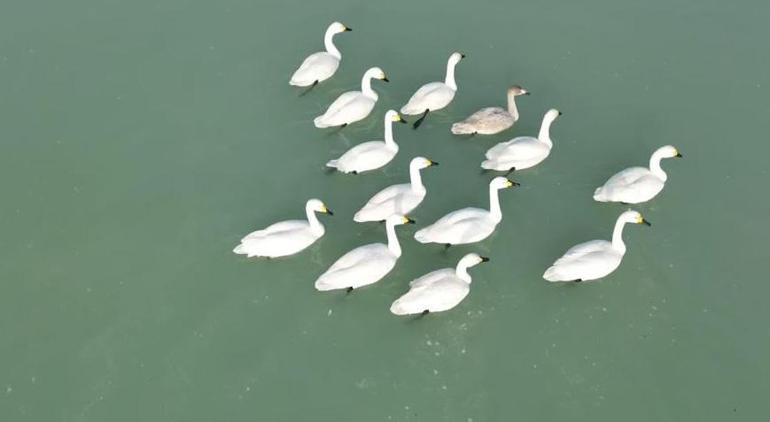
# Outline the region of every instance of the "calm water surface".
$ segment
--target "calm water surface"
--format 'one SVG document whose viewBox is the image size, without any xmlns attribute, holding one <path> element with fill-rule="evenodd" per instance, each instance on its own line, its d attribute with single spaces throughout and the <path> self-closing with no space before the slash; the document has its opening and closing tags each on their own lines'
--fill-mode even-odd
<svg viewBox="0 0 770 422">
<path fill-rule="evenodd" d="M 534 1 L 265 1 L 106 0 L 36 1 L 6 0 L 0 13 L 0 420 L 5 421 L 609 421 L 759 421 L 770 413 L 768 241 L 768 171 L 770 103 L 769 4 L 766 0 Z M 592 190 L 620 168 L 646 163 L 652 150 L 674 143 L 686 158 L 664 162 L 670 181 L 656 200 L 638 207 L 654 225 L 627 227 L 628 254 L 619 270 L 599 284 L 551 285 L 540 278 L 543 270 L 571 244 L 608 236 L 622 205 L 593 203 Z M 353 224 L 352 213 L 380 188 L 407 180 L 408 160 L 422 154 L 442 164 L 423 173 L 429 197 L 413 215 L 419 225 L 400 229 L 404 253 L 394 271 L 380 283 L 350 295 L 317 293 L 311 284 L 338 256 L 356 246 L 385 239 L 382 226 Z M 541 166 L 514 175 L 523 187 L 502 193 L 503 222 L 492 237 L 477 245 L 451 248 L 418 245 L 411 237 L 417 228 L 458 207 L 487 204 L 487 176 L 477 168 L 487 147 L 516 135 L 536 134 L 542 114 L 552 106 L 565 112 L 552 128 L 555 150 Z M 442 78 L 447 56 L 456 49 L 469 55 L 457 68 L 458 93 L 452 106 L 430 116 L 418 131 L 396 127 L 399 155 L 385 169 L 357 177 L 326 174 L 322 165 L 356 143 L 381 137 L 383 112 L 399 107 L 421 83 Z M 415 276 L 449 265 L 471 250 L 492 257 L 492 263 L 475 268 L 471 295 L 453 311 L 416 321 L 390 316 L 387 308 Z M 323 239 L 297 257 L 269 262 L 247 260 L 230 252 L 241 235 L 278 220 L 301 217 L 305 199 L 320 196 L 335 210 Z M 315 130 L 311 121 L 339 94 L 356 86 L 364 70 L 374 64 L 385 69 L 392 83 L 375 84 L 381 98 L 372 117 L 339 133 Z M 503 104 L 505 87 L 516 82 L 534 93 L 520 100 L 522 119 L 513 130 L 496 136 L 465 139 L 449 135 L 449 124 L 483 106 Z M 355 29 L 336 38 L 344 57 L 339 73 L 304 97 L 287 85 L 290 74 L 306 55 L 321 48 L 323 30 L 336 18 Z"/>
</svg>

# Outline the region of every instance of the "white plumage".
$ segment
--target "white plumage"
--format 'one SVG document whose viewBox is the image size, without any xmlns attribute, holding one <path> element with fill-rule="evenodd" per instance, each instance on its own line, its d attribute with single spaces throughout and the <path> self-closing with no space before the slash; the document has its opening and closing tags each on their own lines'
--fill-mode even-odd
<svg viewBox="0 0 770 422">
<path fill-rule="evenodd" d="M 346 125 L 366 118 L 370 113 L 374 107 L 378 99 L 378 95 L 371 87 L 371 79 L 376 78 L 387 82 L 388 80 L 383 71 L 377 67 L 373 67 L 366 71 L 362 79 L 361 86 L 361 91 L 351 91 L 343 93 L 331 104 L 323 115 L 319 116 L 314 119 L 314 125 L 319 128 L 323 128 Z"/>
<path fill-rule="evenodd" d="M 497 177 L 489 183 L 490 210 L 468 207 L 449 213 L 431 225 L 416 232 L 415 239 L 421 243 L 437 243 L 451 245 L 465 244 L 477 242 L 483 240 L 493 233 L 497 225 L 502 219 L 502 215 L 499 202 L 498 190 L 519 185 L 503 177 Z"/>
<path fill-rule="evenodd" d="M 468 268 L 489 260 L 474 253 L 469 253 L 460 260 L 456 268 L 447 268 L 434 271 L 416 279 L 410 282 L 410 290 L 391 304 L 390 310 L 394 315 L 405 315 L 446 311 L 458 305 L 468 294 L 470 290 L 471 278 L 467 271 Z"/>
<path fill-rule="evenodd" d="M 315 214 L 317 212 L 333 214 L 319 199 L 309 199 L 306 204 L 306 210 L 307 220 L 290 220 L 276 223 L 262 230 L 255 231 L 242 238 L 240 244 L 235 247 L 233 252 L 251 257 L 257 256 L 271 258 L 292 255 L 305 249 L 325 234 L 325 228 L 318 220 Z"/>
<path fill-rule="evenodd" d="M 552 148 L 553 144 L 550 137 L 550 127 L 552 123 L 561 113 L 557 110 L 551 109 L 545 115 L 543 119 L 538 137 L 517 137 L 505 142 L 502 142 L 489 149 L 485 154 L 487 159 L 482 162 L 481 167 L 488 170 L 505 171 L 526 169 L 535 166 L 547 158 Z"/>
<path fill-rule="evenodd" d="M 393 122 L 405 122 L 397 112 L 393 110 L 389 110 L 385 115 L 384 122 L 384 141 L 373 141 L 367 142 L 354 146 L 337 159 L 331 160 L 325 165 L 344 173 L 359 173 L 376 169 L 383 167 L 391 161 L 397 153 L 399 148 L 394 139 L 392 127 Z"/>
<path fill-rule="evenodd" d="M 386 228 L 388 241 L 387 245 L 380 243 L 365 245 L 352 250 L 341 257 L 323 274 L 315 281 L 315 288 L 320 291 L 326 291 L 340 289 L 346 289 L 351 290 L 377 282 L 392 270 L 401 254 L 401 250 L 394 226 L 414 222 L 405 216 L 392 216 L 386 222 Z"/>
<path fill-rule="evenodd" d="M 655 150 L 650 159 L 649 168 L 639 167 L 628 168 L 614 175 L 602 186 L 596 189 L 593 198 L 600 202 L 620 202 L 634 204 L 645 202 L 655 197 L 664 187 L 668 175 L 662 170 L 660 163 L 663 158 L 683 157 L 675 147 L 668 145 Z"/>
<path fill-rule="evenodd" d="M 422 202 L 426 195 L 426 189 L 421 181 L 420 169 L 439 164 L 424 157 L 416 157 L 411 160 L 410 165 L 410 183 L 402 184 L 392 185 L 382 190 L 373 196 L 354 216 L 354 221 L 358 222 L 375 221 L 384 221 L 389 217 L 395 215 L 404 215 L 409 213 L 413 210 Z"/>
<path fill-rule="evenodd" d="M 568 250 L 563 256 L 555 261 L 553 265 L 546 270 L 543 276 L 546 280 L 553 282 L 572 282 L 596 280 L 610 274 L 619 266 L 626 251 L 626 247 L 622 237 L 623 226 L 628 223 L 651 225 L 638 212 L 630 210 L 621 214 L 617 220 L 615 225 L 611 242 L 603 240 L 594 240 L 577 245 Z"/>
<path fill-rule="evenodd" d="M 454 73 L 456 64 L 465 56 L 463 54 L 455 52 L 450 57 L 447 64 L 445 82 L 433 82 L 425 84 L 416 91 L 405 105 L 401 109 L 401 113 L 408 115 L 415 115 L 444 108 L 453 100 L 457 89 Z"/>
<path fill-rule="evenodd" d="M 327 29 L 324 38 L 325 51 L 314 53 L 307 57 L 291 77 L 290 81 L 290 85 L 303 87 L 310 86 L 330 78 L 337 70 L 342 57 L 340 52 L 333 43 L 333 38 L 335 34 L 352 30 L 339 22 L 333 22 Z"/>
<path fill-rule="evenodd" d="M 479 134 L 486 135 L 495 134 L 507 129 L 514 125 L 519 118 L 519 114 L 514 97 L 521 95 L 529 95 L 528 91 L 517 85 L 509 88 L 507 92 L 507 110 L 500 107 L 486 107 L 474 113 L 464 120 L 453 124 L 450 131 L 454 134 Z"/>
</svg>

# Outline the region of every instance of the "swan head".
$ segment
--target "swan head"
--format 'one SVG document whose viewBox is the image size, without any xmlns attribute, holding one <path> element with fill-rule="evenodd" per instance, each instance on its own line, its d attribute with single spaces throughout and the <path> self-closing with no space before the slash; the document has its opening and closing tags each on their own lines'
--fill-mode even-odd
<svg viewBox="0 0 770 422">
<path fill-rule="evenodd" d="M 490 183 L 490 187 L 497 190 L 504 189 L 516 186 L 520 186 L 520 184 L 514 181 L 512 181 L 505 177 L 500 176 L 494 178 Z"/>
<path fill-rule="evenodd" d="M 658 153 L 664 158 L 680 158 L 683 156 L 682 155 L 675 146 L 667 145 L 660 148 L 655 152 Z"/>
<path fill-rule="evenodd" d="M 416 157 L 412 159 L 410 163 L 410 167 L 415 167 L 418 169 L 423 169 L 428 167 L 433 166 L 439 165 L 439 163 L 424 157 Z"/>
<path fill-rule="evenodd" d="M 386 224 L 389 225 L 394 226 L 406 224 L 414 224 L 416 220 L 413 220 L 410 218 L 406 216 L 400 215 L 392 215 L 386 220 Z"/>
<path fill-rule="evenodd" d="M 562 115 L 563 113 L 556 109 L 551 109 L 546 112 L 546 113 L 544 117 L 544 121 L 548 121 L 551 122 L 555 121 L 558 117 Z"/>
<path fill-rule="evenodd" d="M 508 94 L 510 94 L 514 96 L 526 95 L 530 95 L 530 92 L 528 91 L 524 88 L 518 85 L 513 85 L 507 90 Z"/>
<path fill-rule="evenodd" d="M 448 61 L 450 65 L 454 66 L 455 65 L 461 61 L 462 59 L 466 57 L 465 54 L 457 52 L 453 52 Z"/>
<path fill-rule="evenodd" d="M 475 253 L 468 253 L 458 262 L 458 267 L 463 267 L 467 268 L 475 266 L 481 263 L 490 261 L 488 257 L 481 256 Z"/>
<path fill-rule="evenodd" d="M 372 67 L 365 72 L 364 78 L 373 79 L 371 78 L 382 80 L 386 82 L 389 82 L 389 80 L 382 69 L 378 67 Z"/>
<path fill-rule="evenodd" d="M 315 212 L 323 213 L 333 215 L 333 213 L 321 200 L 317 199 L 309 199 L 305 207 Z"/>
<path fill-rule="evenodd" d="M 633 210 L 628 210 L 621 214 L 619 220 L 627 223 L 638 224 L 643 224 L 649 226 L 652 224 L 644 218 L 641 213 Z"/>
<path fill-rule="evenodd" d="M 385 117 L 385 122 L 388 123 L 392 122 L 407 123 L 407 122 L 397 111 L 393 110 L 390 110 L 386 112 Z"/>
<path fill-rule="evenodd" d="M 338 33 L 352 31 L 352 29 L 343 24 L 339 22 L 335 21 L 329 26 L 328 31 L 330 31 L 335 34 Z"/>
</svg>

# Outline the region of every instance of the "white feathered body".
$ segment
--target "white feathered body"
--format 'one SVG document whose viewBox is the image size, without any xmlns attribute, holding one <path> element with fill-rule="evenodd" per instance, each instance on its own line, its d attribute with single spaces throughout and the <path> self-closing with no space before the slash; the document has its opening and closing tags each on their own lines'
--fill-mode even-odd
<svg viewBox="0 0 770 422">
<path fill-rule="evenodd" d="M 458 245 L 477 242 L 485 239 L 493 233 L 496 227 L 499 222 L 492 218 L 490 211 L 478 208 L 465 208 L 449 213 L 431 225 L 420 230 L 415 233 L 415 239 L 422 243 L 434 243 Z"/>
<path fill-rule="evenodd" d="M 416 91 L 407 103 L 401 109 L 401 114 L 414 115 L 420 114 L 428 110 L 433 111 L 441 109 L 447 106 L 454 98 L 456 90 L 441 82 L 433 82 L 424 85 Z"/>
<path fill-rule="evenodd" d="M 487 107 L 476 112 L 464 120 L 453 124 L 451 128 L 452 134 L 478 134 L 487 135 L 496 134 L 510 128 L 515 122 L 513 116 L 505 109 L 498 107 Z"/>
<path fill-rule="evenodd" d="M 382 221 L 393 215 L 407 215 L 413 210 L 422 202 L 426 195 L 426 189 L 414 189 L 410 183 L 389 186 L 376 194 L 354 215 L 354 221 L 358 222 L 375 221 Z"/>
<path fill-rule="evenodd" d="M 664 187 L 665 182 L 655 175 L 649 169 L 642 167 L 633 167 L 624 170 L 614 175 L 602 186 L 596 189 L 594 195 L 594 200 L 602 202 L 621 202 L 631 204 L 635 204 L 648 201 L 661 192 Z"/>
<path fill-rule="evenodd" d="M 470 284 L 458 277 L 455 269 L 446 268 L 429 273 L 410 282 L 410 290 L 393 303 L 390 310 L 393 314 L 402 315 L 418 314 L 425 311 L 438 312 L 449 310 L 459 304 L 468 294 L 470 290 Z"/>
<path fill-rule="evenodd" d="M 618 268 L 625 253 L 612 247 L 612 243 L 604 240 L 595 240 L 582 243 L 571 248 L 550 267 L 546 271 L 543 276 L 546 280 L 554 282 L 563 281 L 567 282 L 580 280 L 585 281 L 595 280 L 606 276 Z"/>
<path fill-rule="evenodd" d="M 517 137 L 511 140 L 497 144 L 485 153 L 487 160 L 482 162 L 481 167 L 485 169 L 500 171 L 507 171 L 514 167 L 518 170 L 529 168 L 538 164 L 547 158 L 552 148 L 547 144 L 533 137 Z"/>
<path fill-rule="evenodd" d="M 389 273 L 395 265 L 398 259 L 385 244 L 377 243 L 362 246 L 352 250 L 341 257 L 322 275 L 315 281 L 315 288 L 320 291 L 325 291 L 338 289 L 357 288 L 375 283 Z"/>
<path fill-rule="evenodd" d="M 232 251 L 237 254 L 243 254 L 249 257 L 279 257 L 292 255 L 301 251 L 311 245 L 325 233 L 322 227 L 318 230 L 314 231 L 307 220 L 290 220 L 276 223 L 262 230 L 255 231 L 242 238 L 241 243 Z"/>
<path fill-rule="evenodd" d="M 290 84 L 296 86 L 304 87 L 312 85 L 316 81 L 321 82 L 333 76 L 339 66 L 340 62 L 339 58 L 327 52 L 317 52 L 307 57 L 291 77 Z"/>
<path fill-rule="evenodd" d="M 360 91 L 350 91 L 342 94 L 330 105 L 324 114 L 314 119 L 315 126 L 319 128 L 334 127 L 352 123 L 366 118 L 374 108 L 377 98 L 368 96 Z"/>
<path fill-rule="evenodd" d="M 398 145 L 389 146 L 383 141 L 370 141 L 354 146 L 336 160 L 331 160 L 327 163 L 327 167 L 335 168 L 339 171 L 344 173 L 361 172 L 377 169 L 384 166 L 392 160 L 398 151 Z"/>
</svg>

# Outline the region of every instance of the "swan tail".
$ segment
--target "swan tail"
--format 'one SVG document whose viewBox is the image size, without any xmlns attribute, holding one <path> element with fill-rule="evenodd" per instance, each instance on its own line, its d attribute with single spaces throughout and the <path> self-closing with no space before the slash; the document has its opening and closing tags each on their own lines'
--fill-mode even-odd
<svg viewBox="0 0 770 422">
<path fill-rule="evenodd" d="M 233 250 L 234 253 L 237 254 L 244 255 L 242 254 L 247 254 L 247 252 L 243 244 L 238 244 Z"/>
<path fill-rule="evenodd" d="M 600 187 L 596 189 L 594 193 L 593 198 L 595 201 L 603 202 L 607 202 L 609 200 L 608 199 L 604 191 L 603 187 Z"/>
<path fill-rule="evenodd" d="M 320 276 L 316 281 L 314 285 L 315 289 L 319 291 L 330 291 L 339 288 L 332 283 L 326 282 L 328 281 L 324 278 L 326 277 Z"/>
<path fill-rule="evenodd" d="M 403 304 L 400 299 L 395 301 L 394 301 L 390 308 L 390 312 L 394 314 L 395 315 L 408 315 L 414 313 L 409 311 L 408 307 Z"/>
<path fill-rule="evenodd" d="M 415 233 L 414 237 L 418 242 L 423 243 L 429 243 L 431 242 L 429 232 L 427 228 L 426 228 L 419 230 Z"/>
<path fill-rule="evenodd" d="M 315 127 L 320 128 L 325 128 L 330 126 L 324 121 L 324 116 L 322 115 L 323 116 L 319 116 L 314 119 L 314 123 Z"/>
<path fill-rule="evenodd" d="M 326 163 L 326 166 L 332 168 L 338 168 L 338 160 L 334 159 L 335 160 L 331 160 Z"/>
<path fill-rule="evenodd" d="M 484 169 L 491 170 L 497 170 L 497 168 L 499 164 L 496 160 L 492 159 L 488 159 L 486 160 L 485 160 L 481 163 L 481 167 Z"/>
<path fill-rule="evenodd" d="M 562 274 L 560 274 L 557 267 L 556 266 L 552 266 L 547 269 L 543 275 L 543 278 L 548 281 L 553 282 L 567 281 Z"/>
<path fill-rule="evenodd" d="M 476 129 L 471 125 L 463 122 L 459 122 L 453 124 L 451 128 L 451 132 L 458 135 L 465 134 L 472 134 L 476 132 Z"/>
</svg>

